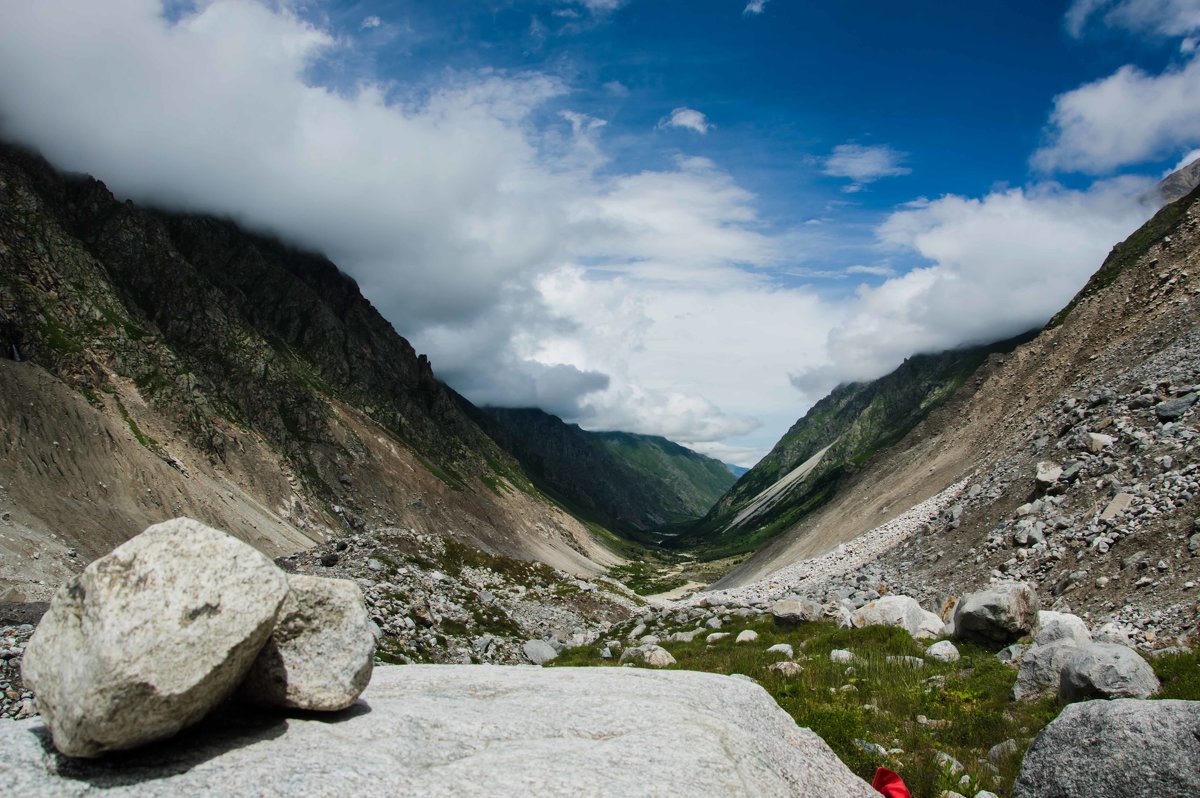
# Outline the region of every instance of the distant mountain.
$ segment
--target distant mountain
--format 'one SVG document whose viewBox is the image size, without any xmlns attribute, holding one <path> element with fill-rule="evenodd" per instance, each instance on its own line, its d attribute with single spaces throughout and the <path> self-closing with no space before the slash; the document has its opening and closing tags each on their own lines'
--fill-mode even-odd
<svg viewBox="0 0 1200 798">
<path fill-rule="evenodd" d="M 749 471 L 749 468 L 727 463 L 723 463 L 725 466 L 734 477 L 740 477 Z"/>
<path fill-rule="evenodd" d="M 1200 158 L 1167 176 L 1157 186 L 1158 194 L 1163 204 L 1174 202 L 1186 196 L 1200 184 Z"/>
<path fill-rule="evenodd" d="M 783 437 L 767 456 L 742 476 L 698 524 L 678 537 L 678 544 L 696 547 L 716 556 L 753 550 L 831 499 L 838 492 L 843 478 L 905 435 L 934 408 L 951 396 L 990 354 L 1009 351 L 1032 336 L 1027 335 L 994 344 L 911 357 L 893 372 L 874 381 L 844 384 L 813 406 Z"/>
<path fill-rule="evenodd" d="M 595 573 L 617 559 L 593 540 L 585 527 L 537 494 L 519 466 L 462 411 L 463 400 L 436 380 L 429 361 L 410 346 L 361 294 L 356 283 L 326 259 L 243 229 L 228 220 L 145 209 L 116 199 L 99 180 L 59 174 L 44 159 L 0 144 L 0 509 L 18 534 L 0 537 L 0 594 L 40 595 L 67 575 L 155 521 L 187 514 L 229 531 L 276 557 L 343 533 L 390 524 L 452 537 L 493 552 Z"/>
<path fill-rule="evenodd" d="M 624 534 L 644 532 L 664 526 L 690 522 L 704 515 L 718 498 L 733 484 L 734 478 L 724 464 L 660 437 L 620 432 L 589 432 L 540 410 L 488 408 L 468 411 L 499 445 L 514 456 L 538 488 L 576 514 Z"/>
</svg>

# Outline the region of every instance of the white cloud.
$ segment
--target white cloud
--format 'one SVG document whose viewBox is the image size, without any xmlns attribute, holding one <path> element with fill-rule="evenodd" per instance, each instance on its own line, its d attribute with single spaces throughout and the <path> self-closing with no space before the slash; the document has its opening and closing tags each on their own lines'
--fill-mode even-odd
<svg viewBox="0 0 1200 798">
<path fill-rule="evenodd" d="M 689 129 L 701 134 L 706 134 L 713 126 L 708 120 L 704 113 L 687 107 L 677 107 L 667 116 L 662 118 L 656 126 L 660 129 L 675 127 Z"/>
<path fill-rule="evenodd" d="M 912 353 L 939 351 L 963 344 L 983 343 L 1016 334 L 1044 323 L 1070 300 L 1102 262 L 1110 248 L 1144 221 L 1145 212 L 1136 199 L 1153 182 L 1147 178 L 1121 178 L 1098 183 L 1086 191 L 1071 191 L 1053 183 L 995 191 L 980 199 L 949 195 L 933 201 L 920 201 L 893 213 L 878 229 L 880 240 L 889 247 L 918 254 L 931 263 L 873 287 L 861 286 L 846 321 L 828 332 L 828 361 L 836 366 L 796 370 L 792 383 L 814 399 L 840 381 L 878 377 Z"/>
<path fill-rule="evenodd" d="M 603 84 L 602 88 L 611 95 L 618 97 L 625 97 L 630 94 L 630 90 L 623 84 L 620 81 L 614 80 Z"/>
<path fill-rule="evenodd" d="M 824 161 L 823 173 L 835 177 L 849 178 L 852 182 L 842 190 L 852 193 L 860 190 L 867 184 L 884 177 L 908 175 L 912 169 L 901 165 L 906 155 L 886 145 L 868 146 L 849 143 L 836 146 L 833 151 Z"/>
<path fill-rule="evenodd" d="M 454 71 L 426 91 L 367 83 L 338 92 L 308 82 L 313 61 L 352 46 L 294 14 L 289 4 L 212 0 L 171 24 L 156 0 L 0 0 L 0 107 L 5 135 L 33 144 L 63 168 L 94 173 L 121 195 L 180 208 L 222 213 L 325 253 L 357 279 L 372 302 L 433 361 L 438 374 L 478 402 L 541 406 L 586 425 L 666 435 L 710 452 L 737 452 L 743 465 L 772 444 L 815 398 L 812 385 L 885 372 L 917 348 L 939 348 L 1004 332 L 1058 309 L 1099 263 L 1106 249 L 1138 221 L 1120 205 L 1130 186 L 1112 182 L 1085 193 L 1048 186 L 997 192 L 978 200 L 951 196 L 898 211 L 879 232 L 889 246 L 930 259 L 930 266 L 845 296 L 823 296 L 784 275 L 839 269 L 795 255 L 834 245 L 846 222 L 772 231 L 757 215 L 758 200 L 712 160 L 680 156 L 669 168 L 621 174 L 605 158 L 603 120 L 561 107 L 571 87 L 546 74 Z M 908 171 L 894 150 L 843 145 L 825 167 L 857 184 Z M 711 126 L 702 113 L 684 107 L 663 122 L 702 132 Z M 879 263 L 839 270 L 885 278 L 891 262 L 882 252 Z M 808 392 L 800 399 L 789 383 L 789 371 Z"/>
<path fill-rule="evenodd" d="M 377 28 L 381 27 L 382 21 L 379 16 L 372 15 L 365 18 L 360 27 L 365 30 Z"/>
<path fill-rule="evenodd" d="M 1192 164 L 1194 162 L 1200 159 L 1200 148 L 1189 152 L 1182 157 L 1175 166 L 1163 172 L 1163 178 L 1172 173 Z"/>
<path fill-rule="evenodd" d="M 744 15 L 760 15 L 764 10 L 766 5 L 769 0 L 749 0 L 746 5 L 743 12 Z"/>
<path fill-rule="evenodd" d="M 1032 164 L 1039 169 L 1101 174 L 1128 165 L 1159 159 L 1200 144 L 1200 59 L 1193 58 L 1181 67 L 1172 67 L 1158 75 L 1152 75 L 1132 66 L 1123 66 L 1110 76 L 1082 86 L 1056 97 L 1047 132 L 1047 142 L 1033 155 Z"/>
<path fill-rule="evenodd" d="M 844 270 L 848 274 L 862 274 L 874 276 L 889 277 L 895 277 L 896 271 L 891 267 L 875 265 L 853 265 Z"/>
<path fill-rule="evenodd" d="M 1200 0 L 1074 0 L 1065 15 L 1064 22 L 1071 35 L 1077 38 L 1083 36 L 1088 24 L 1098 17 L 1103 24 L 1109 27 L 1170 37 L 1186 35 L 1200 30 Z"/>
</svg>

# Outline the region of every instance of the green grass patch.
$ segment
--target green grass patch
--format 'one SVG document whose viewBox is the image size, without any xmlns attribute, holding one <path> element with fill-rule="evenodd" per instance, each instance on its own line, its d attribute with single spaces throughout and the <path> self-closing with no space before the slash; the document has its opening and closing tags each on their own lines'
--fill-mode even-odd
<svg viewBox="0 0 1200 798">
<path fill-rule="evenodd" d="M 1152 659 L 1151 664 L 1162 685 L 1162 689 L 1157 697 L 1195 701 L 1200 700 L 1200 650 L 1188 653 L 1161 655 Z"/>
<path fill-rule="evenodd" d="M 158 455 L 157 445 L 157 441 L 144 433 L 137 424 L 119 398 L 114 397 L 120 414 L 139 444 Z"/>
</svg>

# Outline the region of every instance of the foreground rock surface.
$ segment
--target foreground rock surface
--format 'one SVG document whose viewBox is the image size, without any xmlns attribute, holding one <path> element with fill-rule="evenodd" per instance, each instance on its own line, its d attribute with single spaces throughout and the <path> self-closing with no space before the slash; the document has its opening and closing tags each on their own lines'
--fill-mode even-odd
<svg viewBox="0 0 1200 798">
<path fill-rule="evenodd" d="M 1200 793 L 1200 702 L 1173 700 L 1149 701 L 1129 699 L 1091 701 L 1070 705 L 1036 737 L 1026 754 L 1013 791 L 1014 798 L 1125 798 L 1129 796 L 1154 796 L 1158 798 L 1190 798 Z"/>
<path fill-rule="evenodd" d="M 281 608 L 273 632 L 251 667 L 240 690 L 240 696 L 260 705 L 319 711 L 337 711 L 352 705 L 371 679 L 374 655 L 374 639 L 361 590 L 352 581 L 290 574 L 287 578 L 290 590 Z"/>
<path fill-rule="evenodd" d="M 851 773 L 816 734 L 798 727 L 759 686 L 720 675 L 628 669 L 544 669 L 491 666 L 384 666 L 376 669 L 372 682 L 356 706 L 325 721 L 305 718 L 245 719 L 239 725 L 213 719 L 178 740 L 124 756 L 118 766 L 47 756 L 42 725 L 35 719 L 0 725 L 0 783 L 16 795 L 194 796 L 405 795 L 439 796 L 676 795 L 766 796 L 820 795 L 830 798 L 879 798 L 866 783 Z"/>
<path fill-rule="evenodd" d="M 36 695 L 38 706 L 59 751 L 73 756 L 94 757 L 108 751 L 126 749 L 169 736 L 194 723 L 235 690 L 272 631 L 278 611 L 288 592 L 286 576 L 264 555 L 235 538 L 190 519 L 178 519 L 153 526 L 96 561 L 58 591 L 23 654 L 22 677 Z"/>
</svg>

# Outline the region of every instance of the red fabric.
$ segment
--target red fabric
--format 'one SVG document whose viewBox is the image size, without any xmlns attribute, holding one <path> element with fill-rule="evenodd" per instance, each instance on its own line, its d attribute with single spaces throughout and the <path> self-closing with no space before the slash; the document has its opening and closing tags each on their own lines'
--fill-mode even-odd
<svg viewBox="0 0 1200 798">
<path fill-rule="evenodd" d="M 879 767 L 872 783 L 873 788 L 887 798 L 911 798 L 911 794 L 899 775 L 885 768 Z"/>
</svg>

